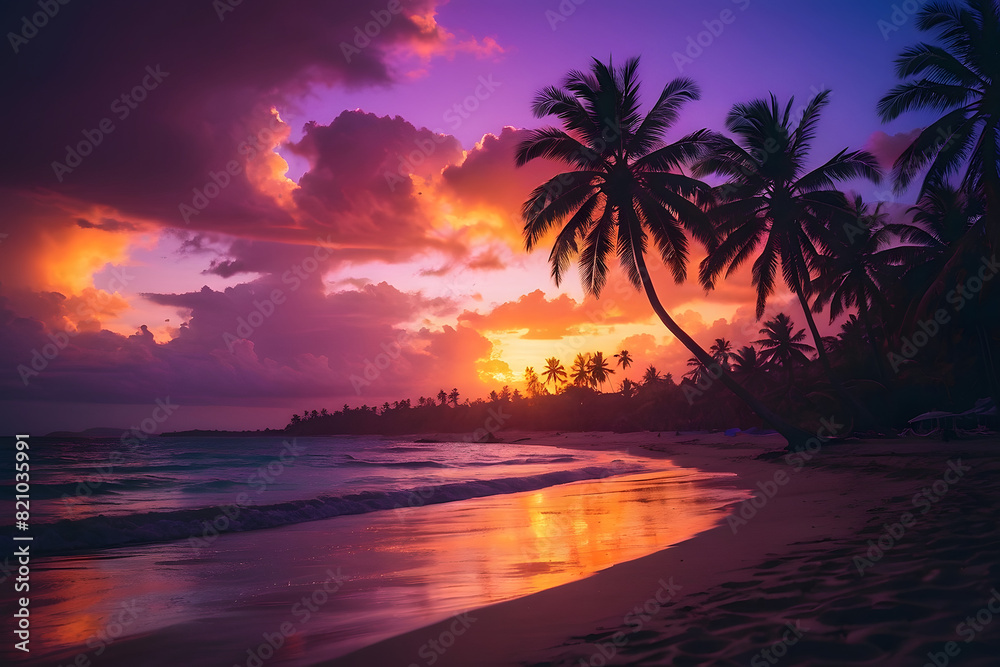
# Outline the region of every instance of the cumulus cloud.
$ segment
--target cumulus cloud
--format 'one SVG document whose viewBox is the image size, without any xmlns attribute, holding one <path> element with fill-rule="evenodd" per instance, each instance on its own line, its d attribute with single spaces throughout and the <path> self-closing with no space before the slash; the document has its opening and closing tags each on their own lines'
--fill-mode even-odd
<svg viewBox="0 0 1000 667">
<path fill-rule="evenodd" d="M 465 325 L 436 331 L 408 324 L 426 313 L 450 313 L 454 307 L 448 300 L 403 292 L 384 282 L 324 295 L 319 280 L 303 281 L 298 288 L 270 277 L 221 291 L 205 288 L 193 293 L 146 295 L 154 303 L 175 308 L 185 321 L 170 341 L 157 341 L 145 325 L 128 337 L 104 330 L 84 331 L 57 328 L 33 317 L 18 316 L 10 307 L 10 298 L 0 296 L 0 365 L 7 370 L 0 377 L 0 392 L 24 400 L 78 400 L 82 395 L 94 402 L 145 402 L 167 394 L 185 404 L 236 404 L 250 399 L 337 396 L 407 396 L 418 390 L 430 392 L 439 382 L 477 393 L 485 387 L 476 369 L 491 358 L 492 343 Z M 58 321 L 57 312 L 71 305 L 57 298 L 48 300 L 49 320 Z M 381 356 L 392 362 L 384 365 Z"/>
</svg>

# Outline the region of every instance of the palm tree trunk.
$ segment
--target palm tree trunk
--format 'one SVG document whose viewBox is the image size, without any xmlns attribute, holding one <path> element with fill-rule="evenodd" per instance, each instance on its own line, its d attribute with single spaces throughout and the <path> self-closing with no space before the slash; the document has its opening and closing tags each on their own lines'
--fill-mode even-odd
<svg viewBox="0 0 1000 667">
<path fill-rule="evenodd" d="M 786 422 L 735 381 L 730 374 L 720 367 L 720 381 L 733 393 L 745 403 L 765 422 L 777 431 L 788 442 L 788 449 L 803 449 L 807 441 L 815 437 L 815 435 Z M 656 293 L 647 269 L 642 252 L 637 252 L 635 256 L 644 289 L 654 311 L 665 326 L 706 368 L 712 368 L 713 358 L 673 320 L 662 305 Z"/>
<path fill-rule="evenodd" d="M 801 287 L 796 287 L 795 291 L 805 316 L 808 327 L 813 337 L 820 362 L 835 392 L 854 407 L 858 416 L 870 425 L 876 425 L 877 421 L 874 416 L 856 397 L 849 393 L 839 380 L 835 377 L 821 336 L 819 332 L 807 300 Z"/>
<path fill-rule="evenodd" d="M 875 358 L 875 362 L 878 375 L 881 382 L 885 385 L 887 377 L 884 366 L 884 361 L 875 340 L 867 306 L 865 302 L 861 301 L 859 306 L 859 310 L 865 329 L 868 340 Z"/>
</svg>

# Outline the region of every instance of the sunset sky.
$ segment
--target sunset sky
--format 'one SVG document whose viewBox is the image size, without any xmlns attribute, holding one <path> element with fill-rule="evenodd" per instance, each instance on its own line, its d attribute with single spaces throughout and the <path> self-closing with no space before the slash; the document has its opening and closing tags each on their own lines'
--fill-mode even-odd
<svg viewBox="0 0 1000 667">
<path fill-rule="evenodd" d="M 548 243 L 529 255 L 523 249 L 518 209 L 531 189 L 561 169 L 541 161 L 515 170 L 512 152 L 526 130 L 551 123 L 530 115 L 534 93 L 597 59 L 639 57 L 647 105 L 670 79 L 683 75 L 698 81 L 704 96 L 685 108 L 672 139 L 702 127 L 720 130 L 731 104 L 772 93 L 804 103 L 822 88 L 833 90 L 812 155 L 816 166 L 842 148 L 868 148 L 888 167 L 928 118 L 913 113 L 885 126 L 875 116 L 876 101 L 896 83 L 891 60 L 919 37 L 911 18 L 887 0 L 805 4 L 788 0 L 716 0 L 698 2 L 352 0 L 348 2 L 213 1 L 68 3 L 36 29 L 29 23 L 39 4 L 18 0 L 1 9 L 6 44 L 1 50 L 5 145 L 0 175 L 0 388 L 4 429 L 30 433 L 137 424 L 164 398 L 179 406 L 161 429 L 282 427 L 292 412 L 426 396 L 457 386 L 463 398 L 481 397 L 504 384 L 523 387 L 523 370 L 556 355 L 567 367 L 578 352 L 630 350 L 636 365 L 621 377 L 639 378 L 648 363 L 680 376 L 690 355 L 656 320 L 645 298 L 614 275 L 600 302 L 585 298 L 575 273 L 558 289 L 548 275 Z M 659 267 L 652 274 L 665 306 L 704 347 L 723 334 L 738 346 L 758 338 L 747 271 L 707 295 L 693 279 L 677 287 Z M 869 200 L 885 200 L 897 216 L 914 200 L 870 184 L 853 184 Z M 785 310 L 801 321 L 798 306 L 779 294 L 769 312 Z M 359 382 L 381 353 L 385 368 Z"/>
</svg>

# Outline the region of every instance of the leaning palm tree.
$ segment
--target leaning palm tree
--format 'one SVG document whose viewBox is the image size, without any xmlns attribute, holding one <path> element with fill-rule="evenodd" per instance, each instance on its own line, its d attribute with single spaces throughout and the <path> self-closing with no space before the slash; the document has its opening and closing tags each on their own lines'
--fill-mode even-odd
<svg viewBox="0 0 1000 667">
<path fill-rule="evenodd" d="M 711 133 L 702 129 L 667 145 L 662 137 L 677 119 L 682 105 L 701 96 L 697 85 L 684 77 L 668 83 L 644 118 L 639 107 L 638 59 L 629 59 L 620 69 L 595 60 L 589 72 L 571 71 L 561 87 L 547 87 L 537 94 L 532 110 L 538 118 L 554 115 L 562 121 L 565 130 L 549 127 L 533 131 L 517 149 L 516 162 L 519 167 L 537 158 L 557 159 L 573 168 L 534 189 L 523 207 L 525 247 L 530 252 L 552 228 L 562 225 L 549 256 L 553 279 L 559 284 L 573 257 L 578 255 L 585 292 L 598 298 L 606 282 L 609 256 L 615 253 L 631 286 L 644 290 L 658 318 L 680 342 L 707 365 L 712 358 L 671 318 L 658 299 L 644 257 L 650 240 L 677 283 L 685 280 L 689 251 L 688 233 L 710 247 L 714 242 L 713 230 L 698 203 L 705 203 L 709 188 L 703 182 L 675 171 L 704 152 Z M 719 379 L 792 444 L 799 447 L 810 437 L 807 432 L 787 424 L 725 373 Z"/>
<path fill-rule="evenodd" d="M 609 364 L 609 360 L 604 358 L 603 353 L 599 351 L 590 356 L 589 370 L 591 382 L 595 386 L 603 385 L 604 382 L 609 381 L 610 376 L 616 372 Z"/>
<path fill-rule="evenodd" d="M 784 313 L 780 313 L 772 319 L 765 322 L 759 333 L 765 336 L 754 343 L 761 346 L 763 357 L 767 362 L 781 367 L 787 373 L 789 387 L 794 385 L 794 366 L 798 363 L 804 364 L 808 362 L 808 357 L 806 353 L 815 349 L 804 342 L 806 336 L 804 328 L 795 333 L 790 317 Z"/>
<path fill-rule="evenodd" d="M 627 369 L 632 363 L 632 358 L 627 350 L 622 350 L 613 356 L 617 359 L 617 365 L 622 366 L 623 370 Z"/>
<path fill-rule="evenodd" d="M 966 0 L 963 6 L 931 1 L 917 13 L 916 25 L 919 30 L 935 34 L 938 44 L 919 43 L 904 50 L 895 62 L 897 75 L 902 81 L 879 101 L 877 109 L 882 121 L 888 122 L 909 111 L 931 109 L 945 114 L 926 127 L 896 161 L 893 172 L 897 189 L 902 192 L 926 167 L 923 192 L 930 186 L 945 183 L 964 168 L 961 188 L 968 198 L 984 201 L 988 215 L 981 219 L 983 226 L 990 219 L 988 232 L 995 251 L 1000 237 L 1000 225 L 995 221 L 1000 214 L 1000 97 L 995 86 L 1000 75 L 1000 60 L 996 51 L 1000 38 L 1000 8 L 995 0 Z"/>
<path fill-rule="evenodd" d="M 553 357 L 547 359 L 545 368 L 542 374 L 545 384 L 553 383 L 557 390 L 559 385 L 566 382 L 567 374 L 565 369 L 561 363 L 557 358 Z"/>
<path fill-rule="evenodd" d="M 717 203 L 710 213 L 722 238 L 700 265 L 700 279 L 705 289 L 712 289 L 720 274 L 730 275 L 758 252 L 752 266 L 752 283 L 757 292 L 756 315 L 759 319 L 778 286 L 778 270 L 785 285 L 798 299 L 824 369 L 833 387 L 863 415 L 872 418 L 865 407 L 845 391 L 834 375 L 809 305 L 813 268 L 829 233 L 828 224 L 849 210 L 846 196 L 834 188 L 836 182 L 859 177 L 878 182 L 881 176 L 876 157 L 865 151 L 842 151 L 817 168 L 806 172 L 806 163 L 822 109 L 829 103 L 829 91 L 822 91 L 806 104 L 798 122 L 792 116 L 794 97 L 782 110 L 775 96 L 735 105 L 726 117 L 726 127 L 738 139 L 718 138 L 711 153 L 694 167 L 697 175 L 719 174 L 731 180 L 716 189 Z"/>
<path fill-rule="evenodd" d="M 574 386 L 581 387 L 586 387 L 590 385 L 591 380 L 589 355 L 579 353 L 576 357 L 570 369 L 570 377 Z"/>
</svg>

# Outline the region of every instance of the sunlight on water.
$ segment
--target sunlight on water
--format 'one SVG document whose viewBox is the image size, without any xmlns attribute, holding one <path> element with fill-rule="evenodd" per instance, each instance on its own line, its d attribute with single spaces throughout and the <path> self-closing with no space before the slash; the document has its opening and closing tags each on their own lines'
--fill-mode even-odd
<svg viewBox="0 0 1000 667">
<path fill-rule="evenodd" d="M 723 520 L 722 505 L 748 496 L 726 485 L 724 477 L 681 468 L 549 487 L 541 490 L 331 519 L 268 530 L 224 535 L 197 554 L 186 541 L 113 550 L 103 556 L 41 561 L 37 602 L 48 606 L 38 619 L 38 656 L 54 657 L 86 652 L 92 658 L 101 633 L 113 640 L 101 664 L 125 664 L 126 656 L 143 655 L 143 665 L 183 664 L 193 641 L 203 646 L 199 664 L 245 665 L 262 636 L 289 622 L 296 632 L 266 664 L 302 665 L 329 658 L 458 613 L 574 581 L 621 562 L 638 558 L 689 538 Z M 346 580 L 341 588 L 319 595 L 329 573 L 340 572 Z M 314 595 L 317 609 L 309 612 L 300 602 Z M 136 615 L 124 611 L 130 604 L 139 610 Z"/>
</svg>

